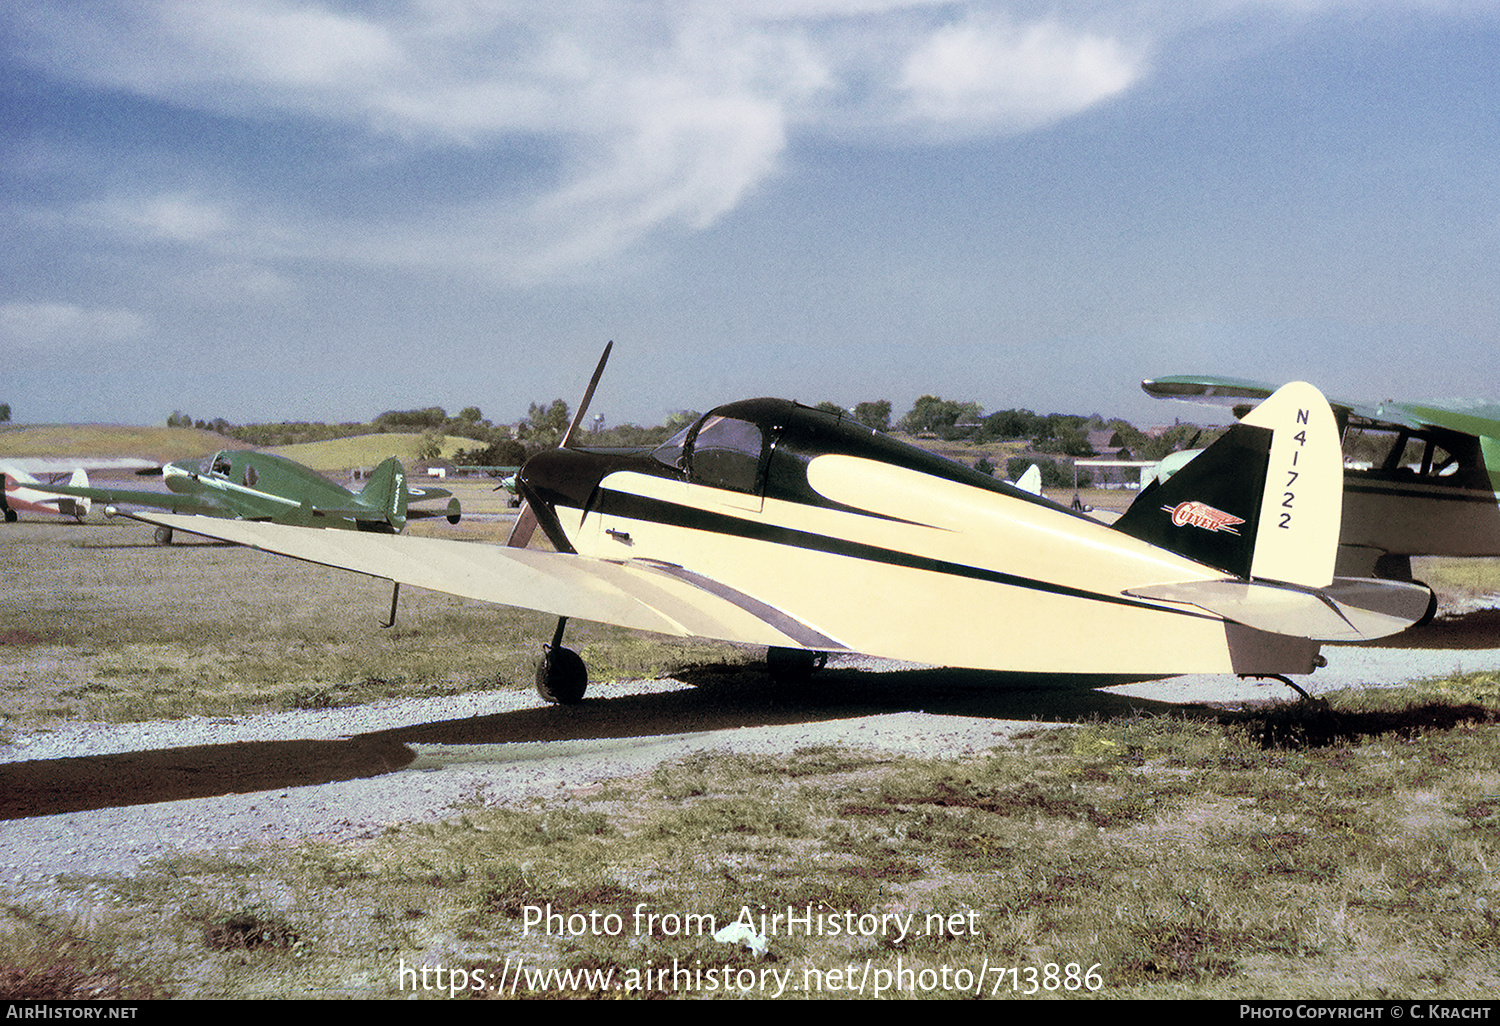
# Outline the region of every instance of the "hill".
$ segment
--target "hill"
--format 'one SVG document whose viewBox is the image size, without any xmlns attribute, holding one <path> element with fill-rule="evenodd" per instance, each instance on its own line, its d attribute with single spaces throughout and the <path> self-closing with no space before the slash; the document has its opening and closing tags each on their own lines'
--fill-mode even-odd
<svg viewBox="0 0 1500 1026">
<path fill-rule="evenodd" d="M 374 467 L 387 457 L 395 455 L 408 467 L 416 462 L 418 450 L 424 440 L 421 433 L 378 433 L 276 447 L 266 450 L 296 461 L 319 472 L 335 472 L 358 468 Z M 466 438 L 448 437 L 442 443 L 443 456 L 450 457 L 461 448 L 475 446 L 475 441 Z"/>
<path fill-rule="evenodd" d="M 238 443 L 214 432 L 192 428 L 178 428 L 88 424 L 72 425 L 17 425 L 0 432 L 0 456 L 23 457 L 59 456 L 142 457 L 161 463 L 213 453 L 220 449 L 237 447 Z"/>
</svg>

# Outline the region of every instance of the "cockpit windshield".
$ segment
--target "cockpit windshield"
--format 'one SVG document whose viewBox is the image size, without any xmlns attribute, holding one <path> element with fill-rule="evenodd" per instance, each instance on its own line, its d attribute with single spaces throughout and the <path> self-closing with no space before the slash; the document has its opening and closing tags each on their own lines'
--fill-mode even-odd
<svg viewBox="0 0 1500 1026">
<path fill-rule="evenodd" d="M 760 424 L 745 420 L 711 413 L 695 424 L 684 429 L 652 451 L 652 459 L 675 469 L 685 470 L 693 483 L 724 489 L 749 493 L 758 492 L 766 437 Z"/>
<path fill-rule="evenodd" d="M 689 424 L 653 450 L 651 454 L 652 458 L 665 465 L 677 469 L 684 469 L 684 462 L 686 441 L 695 424 Z"/>
</svg>

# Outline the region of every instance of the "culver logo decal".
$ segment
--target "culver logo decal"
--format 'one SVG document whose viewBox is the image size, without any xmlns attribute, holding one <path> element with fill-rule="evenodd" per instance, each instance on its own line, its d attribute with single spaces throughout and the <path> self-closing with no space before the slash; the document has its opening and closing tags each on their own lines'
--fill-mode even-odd
<svg viewBox="0 0 1500 1026">
<path fill-rule="evenodd" d="M 1162 510 L 1171 514 L 1174 527 L 1191 526 L 1214 532 L 1220 532 L 1236 535 L 1240 534 L 1233 525 L 1243 524 L 1244 520 L 1198 501 L 1187 501 L 1174 506 L 1163 506 Z"/>
</svg>

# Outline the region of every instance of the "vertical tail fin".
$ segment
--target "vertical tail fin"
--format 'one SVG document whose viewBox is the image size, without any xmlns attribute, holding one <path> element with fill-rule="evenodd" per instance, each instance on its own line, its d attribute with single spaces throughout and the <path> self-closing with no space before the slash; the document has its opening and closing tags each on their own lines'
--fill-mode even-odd
<svg viewBox="0 0 1500 1026">
<path fill-rule="evenodd" d="M 1263 579 L 1323 589 L 1332 582 L 1341 516 L 1342 492 L 1342 458 L 1337 424 L 1325 399 L 1315 387 L 1297 381 L 1281 388 L 1168 480 L 1148 486 L 1114 526 L 1123 532 L 1244 579 Z"/>
<path fill-rule="evenodd" d="M 84 468 L 80 467 L 74 470 L 69 479 L 69 485 L 73 487 L 84 488 L 90 487 L 89 479 Z M 91 499 L 85 496 L 73 498 L 74 515 L 81 518 L 91 510 Z"/>
<path fill-rule="evenodd" d="M 408 490 L 404 468 L 398 459 L 393 456 L 383 461 L 375 470 L 359 494 L 361 499 L 380 511 L 385 521 L 396 534 L 404 529 L 407 519 Z"/>
</svg>

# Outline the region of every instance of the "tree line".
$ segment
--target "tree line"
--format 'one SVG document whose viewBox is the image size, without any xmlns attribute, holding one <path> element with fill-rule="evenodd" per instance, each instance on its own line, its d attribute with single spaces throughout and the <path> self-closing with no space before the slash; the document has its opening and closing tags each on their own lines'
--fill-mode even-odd
<svg viewBox="0 0 1500 1026">
<path fill-rule="evenodd" d="M 818 403 L 818 408 L 877 430 L 950 441 L 965 439 L 977 443 L 1024 440 L 1033 452 L 1066 457 L 1096 456 L 1088 436 L 1094 431 L 1110 431 L 1112 448 L 1124 447 L 1137 459 L 1160 459 L 1170 453 L 1196 444 L 1202 432 L 1193 424 L 1179 424 L 1151 437 L 1122 419 L 1056 413 L 1041 415 L 1025 409 L 1006 409 L 985 414 L 979 404 L 923 395 L 893 425 L 889 400 L 862 401 L 849 410 L 831 402 Z M 223 419 L 197 420 L 177 410 L 167 419 L 169 427 L 192 427 L 214 431 L 250 445 L 271 447 L 376 433 L 422 433 L 421 456 L 440 456 L 445 439 L 460 438 L 473 443 L 460 448 L 453 459 L 460 465 L 515 466 L 538 451 L 557 446 L 571 420 L 570 406 L 559 398 L 549 403 L 531 403 L 526 417 L 514 425 L 494 425 L 477 406 L 466 407 L 455 417 L 440 407 L 385 411 L 366 423 L 283 422 L 275 424 L 235 425 Z M 657 426 L 618 425 L 596 431 L 584 424 L 585 444 L 603 447 L 644 447 L 658 444 L 700 416 L 695 411 L 678 411 Z"/>
</svg>

